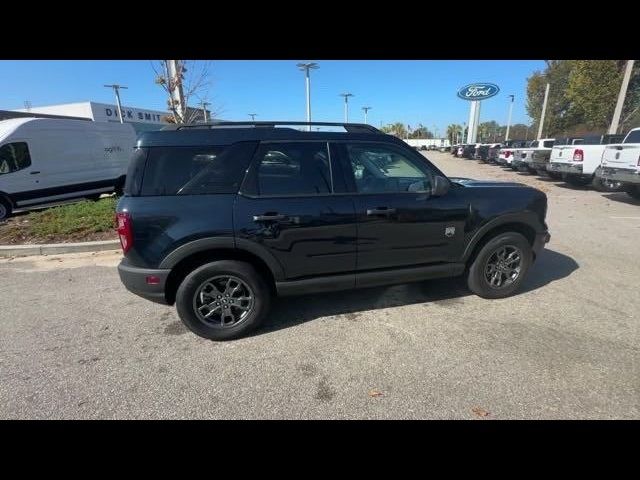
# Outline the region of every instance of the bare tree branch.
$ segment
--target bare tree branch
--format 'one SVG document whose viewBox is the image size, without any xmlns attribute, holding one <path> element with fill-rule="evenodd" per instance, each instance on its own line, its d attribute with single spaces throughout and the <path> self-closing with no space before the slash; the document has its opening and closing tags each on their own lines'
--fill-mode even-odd
<svg viewBox="0 0 640 480">
<path fill-rule="evenodd" d="M 169 76 L 167 62 L 165 59 L 157 63 L 151 62 L 152 68 L 155 74 L 155 83 L 161 87 L 166 92 L 168 97 L 167 106 L 175 123 L 192 123 L 198 115 L 199 110 L 194 106 L 190 107 L 189 102 L 193 96 L 197 97 L 201 96 L 206 97 L 210 85 L 209 76 L 209 62 L 184 61 L 178 62 L 176 75 L 173 78 Z M 182 88 L 182 103 L 171 95 L 175 90 Z"/>
</svg>

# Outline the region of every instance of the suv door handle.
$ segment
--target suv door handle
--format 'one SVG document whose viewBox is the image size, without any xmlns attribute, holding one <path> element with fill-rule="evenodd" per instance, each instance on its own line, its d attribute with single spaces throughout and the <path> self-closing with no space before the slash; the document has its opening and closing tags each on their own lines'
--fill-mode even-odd
<svg viewBox="0 0 640 480">
<path fill-rule="evenodd" d="M 397 212 L 395 208 L 377 207 L 379 208 L 371 209 L 367 209 L 367 211 L 366 212 L 368 216 L 383 215 L 389 216 L 390 215 Z"/>
<path fill-rule="evenodd" d="M 38 171 L 31 171 L 30 174 L 32 175 L 39 174 L 42 172 Z"/>
<path fill-rule="evenodd" d="M 263 215 L 254 215 L 253 218 L 254 223 L 255 222 L 268 221 L 277 221 L 284 220 L 288 217 L 286 215 L 278 214 L 267 214 Z"/>
</svg>

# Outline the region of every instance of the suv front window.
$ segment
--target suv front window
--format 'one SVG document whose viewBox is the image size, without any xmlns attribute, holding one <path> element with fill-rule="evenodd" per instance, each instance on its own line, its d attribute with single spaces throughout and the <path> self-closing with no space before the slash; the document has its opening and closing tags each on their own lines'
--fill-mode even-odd
<svg viewBox="0 0 640 480">
<path fill-rule="evenodd" d="M 31 165 L 31 160 L 27 144 L 26 142 L 15 142 L 0 146 L 0 175 L 10 173 L 27 168 Z"/>
<path fill-rule="evenodd" d="M 431 184 L 428 170 L 424 164 L 421 165 L 387 146 L 353 144 L 346 146 L 348 157 L 354 177 L 357 193 L 412 192 L 424 192 L 429 190 Z"/>
</svg>

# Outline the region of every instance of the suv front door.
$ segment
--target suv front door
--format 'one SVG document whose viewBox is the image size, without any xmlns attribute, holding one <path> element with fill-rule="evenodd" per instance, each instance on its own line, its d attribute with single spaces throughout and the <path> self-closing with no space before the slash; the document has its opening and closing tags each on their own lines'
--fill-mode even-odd
<svg viewBox="0 0 640 480">
<path fill-rule="evenodd" d="M 441 174 L 428 163 L 422 155 L 389 143 L 353 143 L 336 143 L 345 174 L 347 187 L 353 194 L 358 225 L 358 240 L 357 271 L 416 266 L 459 261 L 462 255 L 464 242 L 464 226 L 469 214 L 469 207 L 453 188 L 443 197 L 431 196 L 434 175 Z"/>
<path fill-rule="evenodd" d="M 356 255 L 356 221 L 353 203 L 349 195 L 345 194 L 344 179 L 331 174 L 335 168 L 326 142 L 262 142 L 258 148 L 236 201 L 234 219 L 236 238 L 240 241 L 249 241 L 268 251 L 281 265 L 287 280 L 291 280 L 335 274 L 344 274 L 345 288 L 354 287 Z"/>
</svg>

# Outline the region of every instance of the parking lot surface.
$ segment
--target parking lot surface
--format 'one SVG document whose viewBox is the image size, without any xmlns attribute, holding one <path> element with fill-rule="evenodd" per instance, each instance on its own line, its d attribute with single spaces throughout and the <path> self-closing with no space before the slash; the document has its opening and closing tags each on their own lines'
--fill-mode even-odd
<svg viewBox="0 0 640 480">
<path fill-rule="evenodd" d="M 264 327 L 248 338 L 222 343 L 207 341 L 186 331 L 173 308 L 153 304 L 126 292 L 116 273 L 120 252 L 0 259 L 0 418 L 134 419 L 139 418 L 269 418 L 446 419 L 640 418 L 640 203 L 622 193 L 606 194 L 431 151 L 427 154 L 447 175 L 486 179 L 515 180 L 540 188 L 548 194 L 551 242 L 533 267 L 522 290 L 512 298 L 488 301 L 470 294 L 460 279 L 435 280 L 407 285 L 279 299 Z"/>
</svg>

